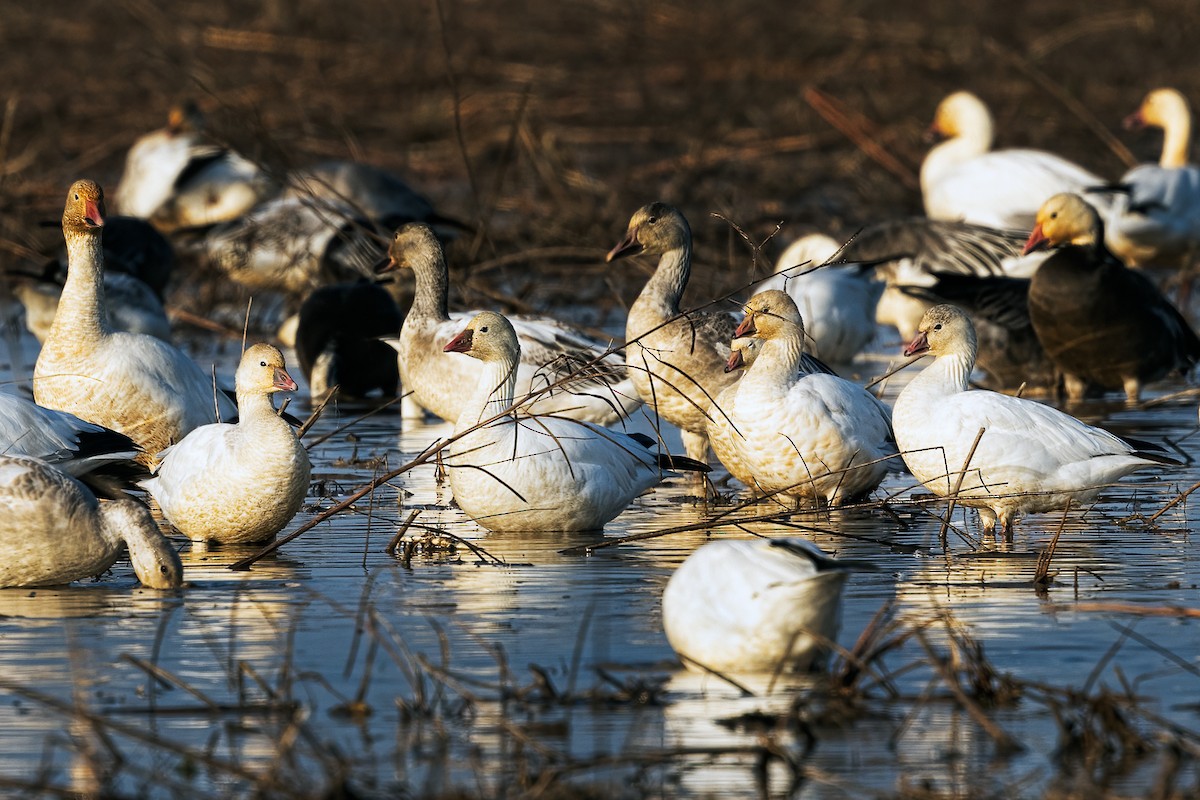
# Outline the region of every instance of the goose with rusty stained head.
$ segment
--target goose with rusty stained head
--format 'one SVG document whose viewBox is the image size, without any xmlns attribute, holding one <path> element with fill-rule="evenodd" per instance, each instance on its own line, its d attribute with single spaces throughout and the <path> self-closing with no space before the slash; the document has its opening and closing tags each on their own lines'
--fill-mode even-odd
<svg viewBox="0 0 1200 800">
<path fill-rule="evenodd" d="M 51 465 L 30 456 L 1 455 L 0 460 L 0 548 L 5 554 L 0 563 L 0 587 L 33 587 L 58 585 L 103 574 L 115 563 L 123 551 L 128 550 L 134 572 L 144 587 L 169 590 L 183 585 L 183 569 L 178 553 L 157 527 L 146 507 L 131 498 L 100 502 L 82 483 Z"/>
<path fill-rule="evenodd" d="M 163 453 L 153 476 L 141 483 L 157 501 L 168 521 L 192 540 L 247 544 L 272 539 L 298 512 L 307 493 L 311 468 L 307 454 L 288 422 L 281 418 L 271 402 L 272 393 L 297 390 L 296 384 L 286 372 L 283 354 L 270 344 L 256 344 L 244 352 L 236 376 L 239 418 L 236 424 L 224 423 L 201 426 Z"/>
<path fill-rule="evenodd" d="M 686 219 L 678 210 L 660 201 L 641 207 L 631 218 L 624 239 L 607 254 L 608 262 L 639 254 L 659 257 L 657 268 L 629 310 L 626 328 L 626 362 L 631 380 L 643 400 L 663 419 L 679 427 L 687 456 L 700 462 L 707 458 L 709 410 L 717 395 L 738 379 L 738 374 L 724 371 L 737 322 L 725 312 L 698 312 L 681 315 L 680 303 L 691 272 L 692 234 Z"/>
<path fill-rule="evenodd" d="M 904 387 L 894 404 L 892 418 L 897 445 L 912 474 L 925 488 L 942 497 L 950 495 L 963 477 L 956 502 L 978 509 L 985 532 L 994 534 L 999 528 L 1010 541 L 1016 519 L 1025 514 L 1053 511 L 1092 502 L 1106 486 L 1140 469 L 1175 462 L 1150 446 L 1127 442 L 1106 431 L 1088 425 L 1048 405 L 986 390 L 968 390 L 968 380 L 975 362 L 976 334 L 968 317 L 955 306 L 941 305 L 931 308 L 922 319 L 917 335 L 904 351 L 906 356 L 929 354 L 936 359 Z"/>
<path fill-rule="evenodd" d="M 1104 245 L 1103 225 L 1097 212 L 1077 195 L 1064 194 L 1051 197 L 1041 208 L 1025 249 L 1052 248 L 1052 252 L 1029 281 L 1028 311 L 1034 329 L 1049 358 L 1063 374 L 1069 398 L 1080 399 L 1092 388 L 1123 389 L 1129 402 L 1137 402 L 1142 386 L 1174 372 L 1187 373 L 1200 359 L 1200 339 L 1182 315 L 1143 273 L 1125 267 Z"/>
<path fill-rule="evenodd" d="M 474 389 L 457 420 L 454 433 L 462 437 L 450 444 L 443 460 L 457 504 L 477 523 L 490 530 L 571 531 L 598 530 L 622 512 L 637 495 L 661 482 L 666 470 L 708 471 L 705 464 L 652 451 L 653 440 L 627 435 L 595 424 L 557 416 L 504 413 L 513 403 L 520 360 L 520 345 L 515 329 L 503 315 L 484 311 L 471 320 L 465 329 L 444 346 L 448 352 L 460 352 L 480 361 L 482 367 Z"/>
<path fill-rule="evenodd" d="M 427 223 L 410 223 L 397 229 L 388 248 L 388 259 L 380 270 L 412 269 L 416 283 L 415 296 L 398 338 L 385 340 L 397 350 L 404 390 L 411 390 L 419 404 L 447 421 L 456 422 L 465 406 L 467 388 L 475 385 L 484 370 L 479 362 L 444 347 L 477 312 L 448 312 L 449 276 L 441 243 Z M 537 391 L 538 397 L 523 408 L 530 413 L 549 413 L 609 425 L 631 414 L 642 404 L 618 353 L 608 353 L 611 342 L 595 338 L 559 320 L 543 316 L 521 315 L 510 319 L 520 344 L 514 390 L 519 398 Z M 545 389 L 565 378 L 569 379 L 548 393 Z"/>
<path fill-rule="evenodd" d="M 808 670 L 820 666 L 831 642 L 835 642 L 840 624 L 843 587 L 851 571 L 875 568 L 864 562 L 832 559 L 813 543 L 797 538 L 742 540 L 721 540 L 702 545 L 674 571 L 662 595 L 663 624 L 668 641 L 689 670 L 727 674 Z"/>
<path fill-rule="evenodd" d="M 236 415 L 236 406 L 213 386 L 213 380 L 182 352 L 155 337 L 114 331 L 108 321 L 102 280 L 103 266 L 101 239 L 104 221 L 104 200 L 99 185 L 87 179 L 75 182 L 68 193 L 63 216 L 63 230 L 69 254 L 68 275 L 51 330 L 38 356 L 33 377 L 34 399 L 39 405 L 64 411 L 128 435 L 144 450 L 138 460 L 152 466 L 153 456 L 200 425 Z"/>
<path fill-rule="evenodd" d="M 946 139 L 930 150 L 921 165 L 920 180 L 926 213 L 932 219 L 959 220 L 1001 229 L 1029 230 L 1040 205 L 1049 197 L 1060 192 L 1079 192 L 1105 182 L 1099 176 L 1059 156 L 1041 150 L 1023 149 L 992 150 L 994 127 L 992 115 L 982 100 L 970 92 L 959 91 L 947 96 L 938 106 L 929 133 Z M 1107 207 L 1107 197 L 1094 197 L 1096 203 Z"/>
<path fill-rule="evenodd" d="M 746 315 L 736 334 L 763 339 L 761 351 L 732 390 L 730 405 L 713 408 L 710 429 L 716 428 L 722 441 L 732 444 L 736 469 L 750 473 L 750 487 L 764 493 L 776 493 L 800 501 L 839 504 L 861 497 L 875 488 L 894 466 L 888 462 L 897 455 L 891 433 L 888 408 L 862 387 L 831 374 L 802 371 L 803 321 L 793 300 L 783 291 L 772 290 L 755 295 L 745 306 Z"/>
</svg>

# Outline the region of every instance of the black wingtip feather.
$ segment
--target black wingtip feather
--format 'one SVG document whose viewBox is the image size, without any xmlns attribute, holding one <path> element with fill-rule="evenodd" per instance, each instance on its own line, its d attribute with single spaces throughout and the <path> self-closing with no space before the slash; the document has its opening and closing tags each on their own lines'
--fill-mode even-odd
<svg viewBox="0 0 1200 800">
<path fill-rule="evenodd" d="M 703 473 L 707 473 L 711 471 L 711 467 L 706 464 L 690 458 L 682 456 L 667 454 L 657 454 L 658 464 L 661 468 L 678 471 L 690 471 Z"/>
</svg>

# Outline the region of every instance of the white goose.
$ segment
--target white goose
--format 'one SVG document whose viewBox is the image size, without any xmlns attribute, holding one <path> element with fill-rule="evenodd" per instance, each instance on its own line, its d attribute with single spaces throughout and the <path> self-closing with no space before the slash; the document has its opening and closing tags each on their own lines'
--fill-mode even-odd
<svg viewBox="0 0 1200 800">
<path fill-rule="evenodd" d="M 1149 93 L 1137 111 L 1125 120 L 1126 127 L 1156 126 L 1165 132 L 1159 164 L 1143 164 L 1128 171 L 1116 185 L 1121 189 L 1113 197 L 1112 206 L 1106 218 L 1106 245 L 1129 266 L 1190 266 L 1200 248 L 1200 167 L 1189 163 L 1191 139 L 1191 113 L 1186 99 L 1176 89 L 1160 88 Z"/>
<path fill-rule="evenodd" d="M 729 422 L 729 418 L 737 414 L 737 391 L 740 381 L 725 388 L 717 397 L 713 405 L 714 417 L 707 427 L 709 445 L 720 463 L 725 466 L 730 475 L 745 485 L 753 492 L 755 484 L 750 467 L 742 458 L 736 440 L 740 437 Z M 731 353 L 725 368 L 727 372 L 748 368 L 755 360 L 761 351 L 763 340 L 752 336 L 734 338 L 731 343 Z"/>
<path fill-rule="evenodd" d="M 850 570 L 874 568 L 861 562 L 833 560 L 811 542 L 796 538 L 779 539 L 724 540 L 707 543 L 690 555 L 672 575 L 662 595 L 663 624 L 669 643 L 690 670 L 727 674 L 808 670 L 820 665 L 831 641 L 836 641 L 841 615 L 842 590 Z"/>
<path fill-rule="evenodd" d="M 1032 227 L 1037 210 L 1048 197 L 1061 192 L 1077 192 L 1105 183 L 1100 177 L 1058 156 L 1044 151 L 1025 149 L 992 150 L 994 123 L 988 108 L 976 95 L 960 90 L 948 96 L 938 106 L 930 132 L 948 138 L 930 150 L 921 167 L 920 180 L 927 216 L 936 219 L 961 220 L 995 228 L 1027 230 Z M 1107 203 L 1101 198 L 1093 198 L 1098 205 Z"/>
<path fill-rule="evenodd" d="M 793 242 L 775 262 L 775 275 L 757 286 L 755 292 L 777 289 L 785 291 L 792 297 L 806 322 L 806 331 L 815 345 L 815 355 L 826 361 L 836 363 L 850 363 L 876 336 L 876 308 L 885 285 L 857 264 L 829 263 L 841 251 L 841 244 L 829 236 L 817 233 L 802 237 Z"/>
<path fill-rule="evenodd" d="M 860 386 L 830 374 L 802 372 L 803 321 L 791 297 L 777 289 L 755 295 L 745 307 L 746 315 L 736 334 L 755 336 L 764 340 L 760 353 L 735 387 L 731 407 L 712 408 L 710 430 L 717 427 L 723 440 L 731 441 L 739 467 L 750 474 L 750 487 L 764 493 L 778 493 L 802 501 L 821 501 L 836 505 L 860 497 L 878 486 L 891 467 L 888 460 L 897 454 L 892 440 L 888 408 Z"/>
<path fill-rule="evenodd" d="M 269 395 L 279 391 L 295 391 L 297 386 L 285 370 L 284 358 L 278 349 L 268 344 L 256 344 L 244 352 L 236 375 L 239 422 L 201 426 L 164 452 L 153 477 L 141 483 L 157 501 L 168 521 L 191 539 L 227 543 L 259 542 L 271 539 L 297 514 L 307 493 L 311 468 L 307 453 L 288 423 L 274 409 Z"/>
<path fill-rule="evenodd" d="M 657 202 L 641 207 L 631 218 L 625 238 L 607 254 L 608 262 L 640 253 L 660 257 L 657 269 L 629 310 L 626 329 L 626 362 L 631 379 L 641 397 L 661 417 L 679 428 L 687 456 L 700 462 L 707 458 L 709 409 L 714 399 L 739 376 L 724 371 L 737 322 L 727 313 L 715 312 L 681 314 L 680 303 L 690 275 L 692 240 L 689 224 L 680 212 L 665 203 Z"/>
<path fill-rule="evenodd" d="M 1105 486 L 1137 470 L 1157 464 L 1174 463 L 1163 455 L 1141 450 L 1111 434 L 1043 404 L 985 390 L 967 391 L 967 382 L 975 362 L 976 340 L 973 326 L 964 313 L 952 305 L 931 307 L 920 323 L 917 336 L 904 352 L 906 356 L 928 353 L 936 359 L 901 391 L 892 411 L 896 441 L 911 473 L 923 486 L 939 496 L 950 495 L 965 465 L 958 503 L 978 509 L 985 531 L 994 534 L 999 526 L 1011 541 L 1014 522 L 1022 514 L 1060 510 L 1073 501 L 1081 505 L 1095 499 Z M 967 457 L 980 429 L 984 431 L 968 464 Z"/>
<path fill-rule="evenodd" d="M 108 570 L 127 547 L 135 574 L 143 585 L 157 590 L 181 587 L 184 572 L 178 554 L 155 524 L 145 506 L 129 498 L 101 504 L 80 481 L 37 459 L 23 456 L 0 456 L 0 547 L 6 556 L 0 561 L 0 587 L 32 587 L 64 584 L 75 580 L 97 576 Z"/>
<path fill-rule="evenodd" d="M 165 342 L 149 336 L 113 331 L 107 320 L 102 279 L 103 266 L 101 244 L 104 208 L 101 187 L 89 180 L 79 180 L 69 190 L 63 217 L 63 229 L 69 254 L 68 274 L 56 317 L 36 362 L 33 383 L 35 401 L 40 405 L 64 411 L 128 435 L 145 451 L 138 458 L 149 466 L 160 451 L 200 425 L 215 421 L 218 409 L 222 418 L 233 418 L 236 406 L 213 387 L 212 379 L 184 354 Z"/>
<path fill-rule="evenodd" d="M 455 499 L 464 512 L 482 526 L 495 531 L 569 531 L 598 530 L 623 511 L 637 495 L 662 481 L 664 469 L 691 469 L 707 472 L 707 466 L 688 459 L 653 453 L 644 441 L 594 424 L 556 416 L 528 416 L 509 414 L 465 435 L 450 445 L 444 462 Z M 514 328 L 501 314 L 481 312 L 444 347 L 448 352 L 463 352 L 483 363 L 474 392 L 465 404 L 454 428 L 457 436 L 512 406 L 520 361 L 520 345 Z"/>
<path fill-rule="evenodd" d="M 22 455 L 39 459 L 77 478 L 105 466 L 132 461 L 138 454 L 138 448 L 131 439 L 123 434 L 83 420 L 72 414 L 42 407 L 24 397 L 6 392 L 0 392 L 0 455 Z"/>
<path fill-rule="evenodd" d="M 384 270 L 403 268 L 412 269 L 416 283 L 415 296 L 398 338 L 385 340 L 398 351 L 402 382 L 421 406 L 448 421 L 455 422 L 465 406 L 466 387 L 474 386 L 483 370 L 479 362 L 443 348 L 477 312 L 447 312 L 448 274 L 441 244 L 428 224 L 412 222 L 399 228 L 393 236 Z M 521 346 L 514 391 L 520 396 L 539 390 L 580 369 L 609 349 L 609 342 L 596 340 L 560 321 L 548 317 L 522 316 L 511 318 Z M 609 425 L 632 413 L 642 404 L 618 354 L 610 354 L 556 391 L 542 395 L 525 409 L 530 413 L 548 413 Z"/>
</svg>

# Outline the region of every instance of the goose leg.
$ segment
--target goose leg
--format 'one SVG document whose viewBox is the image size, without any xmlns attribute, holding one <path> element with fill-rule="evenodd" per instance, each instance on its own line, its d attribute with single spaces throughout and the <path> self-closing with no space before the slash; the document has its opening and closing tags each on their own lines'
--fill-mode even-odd
<svg viewBox="0 0 1200 800">
<path fill-rule="evenodd" d="M 1128 405 L 1135 405 L 1139 402 L 1140 394 L 1140 382 L 1137 377 L 1126 377 L 1123 382 L 1125 392 Z"/>
<path fill-rule="evenodd" d="M 681 437 L 685 452 L 688 457 L 703 463 L 707 463 L 707 459 L 709 444 L 707 435 L 693 432 L 681 429 Z"/>
</svg>

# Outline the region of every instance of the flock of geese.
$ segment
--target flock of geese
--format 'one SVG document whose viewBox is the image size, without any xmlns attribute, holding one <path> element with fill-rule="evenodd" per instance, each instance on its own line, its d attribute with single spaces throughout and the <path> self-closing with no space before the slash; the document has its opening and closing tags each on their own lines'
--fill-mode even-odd
<svg viewBox="0 0 1200 800">
<path fill-rule="evenodd" d="M 795 242 L 737 315 L 682 306 L 692 266 L 692 234 L 683 213 L 660 201 L 639 208 L 606 259 L 657 258 L 657 267 L 629 310 L 623 345 L 615 346 L 552 317 L 449 310 L 450 276 L 441 241 L 457 224 L 392 175 L 367 165 L 332 161 L 280 177 L 209 139 L 196 108 L 182 108 L 132 148 L 114 198 L 123 216 L 108 216 L 101 186 L 81 179 L 68 190 L 62 221 L 66 253 L 25 278 L 15 292 L 42 347 L 33 373 L 33 398 L 0 394 L 2 586 L 42 586 L 100 574 L 126 549 L 140 582 L 151 588 L 181 587 L 184 575 L 176 550 L 132 490 L 152 501 L 175 530 L 196 542 L 249 543 L 270 540 L 296 516 L 307 493 L 312 466 L 290 423 L 274 407 L 272 395 L 297 390 L 280 349 L 264 342 L 244 350 L 232 392 L 171 343 L 161 300 L 177 248 L 253 291 L 282 293 L 296 316 L 280 333 L 281 344 L 293 348 L 315 399 L 337 386 L 350 395 L 409 393 L 408 416 L 430 413 L 455 425 L 442 459 L 456 503 L 469 518 L 491 531 L 599 530 L 670 472 L 708 473 L 711 453 L 752 495 L 785 508 L 844 505 L 869 496 L 890 472 L 907 472 L 922 489 L 977 510 L 984 531 L 1011 539 L 1017 518 L 1085 503 L 1134 470 L 1178 463 L 1152 444 L 1125 440 L 1012 390 L 1017 383 L 1074 400 L 1116 390 L 1135 403 L 1146 384 L 1190 369 L 1200 357 L 1200 338 L 1141 267 L 1190 267 L 1200 245 L 1200 170 L 1188 164 L 1191 112 L 1178 91 L 1151 92 L 1129 122 L 1165 131 L 1162 159 L 1109 182 L 1055 155 L 1036 150 L 993 150 L 993 120 L 981 99 L 962 91 L 939 104 L 931 131 L 946 139 L 931 149 L 920 172 L 927 216 L 863 228 L 848 244 L 818 234 Z M 834 560 L 803 539 L 713 542 L 697 550 L 671 578 L 662 601 L 667 637 L 689 666 L 725 672 L 808 666 L 836 633 L 840 590 L 849 571 L 871 566 Z M 908 343 L 904 354 L 934 358 L 890 406 L 827 364 L 848 364 L 872 341 L 880 324 L 894 325 Z M 621 423 L 637 412 L 679 428 L 685 454 L 665 453 L 658 438 L 623 432 Z M 410 298 L 393 274 L 410 269 L 416 288 Z"/>
</svg>

